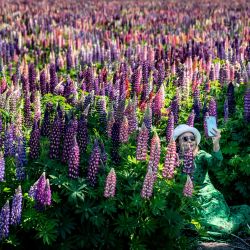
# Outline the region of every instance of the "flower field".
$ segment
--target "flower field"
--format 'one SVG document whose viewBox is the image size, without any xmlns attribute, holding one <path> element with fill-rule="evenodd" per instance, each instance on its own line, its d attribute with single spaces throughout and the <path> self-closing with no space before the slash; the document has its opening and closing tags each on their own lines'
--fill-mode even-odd
<svg viewBox="0 0 250 250">
<path fill-rule="evenodd" d="M 2 1 L 0 11 L 0 249 L 26 249 L 31 246 L 42 249 L 195 249 L 200 237 L 207 237 L 207 231 L 201 224 L 197 212 L 199 206 L 195 198 L 197 188 L 189 176 L 193 166 L 193 154 L 187 151 L 183 160 L 179 159 L 176 142 L 172 140 L 174 128 L 181 123 L 198 129 L 202 136 L 200 147 L 208 152 L 212 152 L 212 141 L 208 134 L 205 121 L 207 116 L 215 116 L 222 136 L 220 144 L 224 159 L 221 169 L 209 173 L 216 188 L 221 191 L 229 205 L 250 204 L 250 2 L 246 0 L 232 1 L 166 1 L 162 0 L 112 1 L 45 0 L 41 1 L 24 0 Z M 244 235 L 250 235 L 250 229 L 244 231 Z"/>
</svg>

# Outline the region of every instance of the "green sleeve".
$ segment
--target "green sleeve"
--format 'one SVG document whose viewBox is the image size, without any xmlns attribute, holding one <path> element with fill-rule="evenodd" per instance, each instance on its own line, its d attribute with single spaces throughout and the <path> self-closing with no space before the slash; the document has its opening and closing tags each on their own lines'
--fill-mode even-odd
<svg viewBox="0 0 250 250">
<path fill-rule="evenodd" d="M 209 170 L 217 170 L 215 169 L 220 168 L 222 163 L 223 157 L 221 150 L 220 150 L 216 152 L 212 152 L 211 154 L 207 153 L 205 155 L 205 159 L 207 163 L 207 166 Z"/>
</svg>

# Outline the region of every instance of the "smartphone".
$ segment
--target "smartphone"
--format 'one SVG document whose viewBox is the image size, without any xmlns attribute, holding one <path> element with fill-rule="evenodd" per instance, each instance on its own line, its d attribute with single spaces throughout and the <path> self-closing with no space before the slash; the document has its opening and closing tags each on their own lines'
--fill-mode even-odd
<svg viewBox="0 0 250 250">
<path fill-rule="evenodd" d="M 215 132 L 214 131 L 213 129 L 217 129 L 217 125 L 216 118 L 215 116 L 208 116 L 206 119 L 207 128 L 208 134 L 209 137 L 213 137 L 215 135 L 211 134 Z"/>
</svg>

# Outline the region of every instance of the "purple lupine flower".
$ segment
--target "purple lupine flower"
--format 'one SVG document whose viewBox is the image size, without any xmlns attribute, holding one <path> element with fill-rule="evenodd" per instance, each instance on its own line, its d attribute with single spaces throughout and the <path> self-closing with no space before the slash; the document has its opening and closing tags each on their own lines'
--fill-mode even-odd
<svg viewBox="0 0 250 250">
<path fill-rule="evenodd" d="M 53 106 L 50 102 L 46 104 L 46 110 L 45 108 L 44 118 L 42 122 L 41 131 L 41 135 L 44 136 L 48 136 L 49 138 L 51 127 L 51 118 L 52 114 L 51 114 Z"/>
<path fill-rule="evenodd" d="M 42 96 L 46 94 L 47 92 L 48 94 L 47 89 L 46 77 L 45 70 L 41 70 L 43 71 L 40 73 L 40 87 Z"/>
<path fill-rule="evenodd" d="M 67 70 L 70 71 L 70 70 L 73 66 L 73 65 L 72 50 L 70 46 L 69 45 L 66 55 L 66 60 Z"/>
<path fill-rule="evenodd" d="M 226 97 L 224 104 L 224 122 L 226 122 L 227 121 L 229 116 L 228 104 L 228 100 Z"/>
<path fill-rule="evenodd" d="M 157 176 L 159 162 L 160 160 L 161 148 L 160 139 L 157 133 L 155 133 L 151 141 L 150 153 L 150 157 L 148 165 L 148 169 L 152 169 L 155 180 Z"/>
<path fill-rule="evenodd" d="M 120 128 L 121 124 L 120 123 L 120 118 L 119 120 L 114 122 L 112 129 L 111 136 L 112 143 L 111 154 L 112 159 L 115 164 L 119 164 L 120 160 L 119 150 L 120 144 L 119 136 L 120 134 Z"/>
<path fill-rule="evenodd" d="M 2 152 L 0 152 L 0 182 L 4 181 L 5 177 L 5 160 Z"/>
<path fill-rule="evenodd" d="M 244 96 L 244 118 L 246 122 L 249 122 L 250 120 L 250 88 L 248 88 L 245 93 Z"/>
<path fill-rule="evenodd" d="M 100 151 L 99 147 L 98 142 L 96 139 L 93 146 L 93 149 L 90 157 L 88 171 L 87 177 L 91 186 L 95 186 L 97 181 L 97 175 L 99 170 L 100 158 Z"/>
<path fill-rule="evenodd" d="M 25 165 L 27 164 L 26 147 L 26 142 L 24 137 L 23 136 L 19 136 L 17 139 L 17 143 L 16 158 L 16 178 L 19 180 L 24 180 L 25 176 Z"/>
<path fill-rule="evenodd" d="M 171 111 L 173 112 L 174 118 L 174 123 L 177 124 L 178 124 L 179 114 L 179 100 L 177 96 L 177 94 L 173 99 L 171 103 Z"/>
<path fill-rule="evenodd" d="M 183 195 L 187 197 L 191 197 L 193 193 L 193 183 L 189 175 L 187 175 L 187 179 L 183 190 Z"/>
<path fill-rule="evenodd" d="M 169 144 L 168 144 L 166 156 L 163 169 L 162 172 L 162 176 L 166 178 L 171 179 L 174 177 L 174 172 L 176 165 L 177 167 L 179 163 L 178 159 L 178 155 L 176 151 L 176 142 L 173 140 L 171 140 Z"/>
<path fill-rule="evenodd" d="M 107 130 L 107 117 L 106 104 L 106 100 L 103 96 L 102 98 L 98 100 L 96 108 L 98 112 L 99 115 L 100 127 L 102 130 L 102 131 L 106 132 Z"/>
<path fill-rule="evenodd" d="M 106 182 L 104 193 L 104 197 L 109 198 L 109 197 L 113 197 L 115 196 L 116 182 L 116 174 L 114 168 L 112 168 L 109 173 L 107 177 Z"/>
<path fill-rule="evenodd" d="M 36 202 L 38 206 L 38 208 L 41 208 L 44 204 L 44 193 L 46 184 L 46 180 L 45 173 L 44 171 L 41 176 L 39 178 L 37 182 L 36 188 L 35 195 L 34 197 Z"/>
<path fill-rule="evenodd" d="M 77 179 L 75 178 L 79 177 L 79 173 L 80 155 L 79 147 L 78 145 L 75 137 L 74 136 L 74 141 L 72 147 L 69 152 L 68 158 L 69 176 L 70 178 Z"/>
<path fill-rule="evenodd" d="M 187 120 L 187 125 L 191 126 L 192 128 L 194 125 L 195 115 L 194 110 L 193 108 Z"/>
<path fill-rule="evenodd" d="M 31 108 L 30 97 L 30 93 L 28 92 L 25 93 L 24 102 L 24 121 L 26 126 L 29 127 L 31 126 Z"/>
<path fill-rule="evenodd" d="M 217 104 L 214 98 L 212 97 L 210 100 L 209 105 L 209 109 L 208 113 L 209 111 L 209 116 L 215 116 L 217 120 Z"/>
<path fill-rule="evenodd" d="M 38 179 L 30 188 L 28 192 L 28 195 L 31 199 L 32 197 L 35 201 L 36 197 L 37 189 Z"/>
<path fill-rule="evenodd" d="M 15 189 L 15 194 L 12 201 L 10 217 L 10 224 L 13 225 L 19 225 L 21 221 L 22 203 L 22 192 L 20 184 L 16 190 Z"/>
<path fill-rule="evenodd" d="M 3 207 L 2 207 L 0 215 L 0 242 L 3 239 L 8 237 L 9 233 L 10 216 L 10 209 L 9 202 L 8 199 Z"/>
<path fill-rule="evenodd" d="M 31 102 L 35 101 L 34 100 L 34 96 L 36 89 L 36 82 L 35 84 L 36 78 L 36 74 L 35 65 L 32 63 L 30 63 L 28 68 L 29 78 L 29 83 L 31 95 Z"/>
<path fill-rule="evenodd" d="M 46 90 L 49 91 L 54 94 L 55 88 L 58 82 L 56 70 L 56 67 L 54 63 L 51 63 L 49 68 L 50 76 L 50 80 L 49 84 L 50 83 L 48 87 L 49 89 Z"/>
<path fill-rule="evenodd" d="M 184 162 L 183 169 L 183 173 L 190 174 L 192 174 L 194 170 L 194 165 L 193 150 L 191 149 L 184 151 L 184 160 L 183 164 Z"/>
<path fill-rule="evenodd" d="M 30 135 L 30 139 L 29 144 L 30 150 L 29 155 L 31 159 L 37 159 L 39 157 L 40 153 L 40 134 L 39 121 L 34 120 L 34 122 L 32 130 Z"/>
<path fill-rule="evenodd" d="M 150 130 L 151 132 L 152 122 L 152 110 L 150 104 L 149 105 L 148 103 L 147 108 L 144 115 L 143 122 L 147 128 L 149 132 Z"/>
<path fill-rule="evenodd" d="M 129 135 L 135 131 L 136 130 L 137 130 L 138 125 L 136 111 L 136 96 L 134 100 L 134 103 L 133 103 L 130 101 L 126 109 L 125 114 L 127 117 L 129 126 L 128 131 Z"/>
<path fill-rule="evenodd" d="M 83 115 L 82 115 L 78 122 L 77 139 L 78 144 L 80 149 L 80 152 L 83 153 L 86 151 L 88 142 L 89 140 L 88 133 L 87 120 L 85 116 Z"/>
<path fill-rule="evenodd" d="M 128 121 L 126 116 L 124 116 L 121 126 L 119 136 L 119 140 L 121 143 L 125 143 L 128 142 Z"/>
<path fill-rule="evenodd" d="M 151 197 L 153 193 L 154 177 L 152 169 L 149 169 L 147 172 L 146 176 L 145 177 L 141 193 L 141 197 L 145 199 L 150 199 L 150 197 Z"/>
<path fill-rule="evenodd" d="M 3 144 L 4 144 L 2 132 L 3 132 L 3 125 L 2 121 L 2 117 L 0 114 L 0 148 L 2 148 Z"/>
<path fill-rule="evenodd" d="M 147 128 L 144 123 L 143 123 L 138 135 L 137 140 L 136 158 L 138 160 L 146 160 L 148 147 L 149 132 Z"/>
<path fill-rule="evenodd" d="M 108 137 L 110 137 L 111 139 L 112 133 L 112 129 L 113 125 L 115 122 L 114 116 L 113 112 L 109 112 L 108 117 L 107 131 Z"/>
<path fill-rule="evenodd" d="M 234 94 L 234 84 L 233 86 L 232 82 L 230 82 L 227 89 L 227 94 L 228 106 L 228 110 L 229 116 L 232 116 L 235 112 L 235 106 L 236 104 Z"/>
<path fill-rule="evenodd" d="M 170 112 L 169 115 L 168 122 L 166 130 L 166 141 L 167 143 L 171 141 L 169 140 L 171 140 L 173 136 L 174 126 L 174 119 L 173 112 Z"/>
<path fill-rule="evenodd" d="M 107 152 L 106 154 L 105 148 L 103 142 L 100 142 L 99 144 L 100 146 L 101 154 L 100 158 L 103 165 L 105 165 L 107 160 Z"/>
<path fill-rule="evenodd" d="M 77 131 L 78 123 L 76 118 L 73 118 L 69 123 L 66 129 L 66 131 L 63 145 L 62 160 L 63 163 L 68 163 L 69 151 L 72 147 L 74 142 L 74 136 L 76 136 Z"/>
<path fill-rule="evenodd" d="M 44 190 L 44 194 L 43 205 L 46 206 L 50 206 L 51 204 L 51 191 L 49 179 L 46 179 L 45 189 Z"/>
<path fill-rule="evenodd" d="M 5 157 L 8 156 L 14 156 L 15 154 L 14 137 L 14 125 L 12 124 L 10 124 L 7 129 L 5 133 L 4 146 L 4 153 Z"/>
</svg>

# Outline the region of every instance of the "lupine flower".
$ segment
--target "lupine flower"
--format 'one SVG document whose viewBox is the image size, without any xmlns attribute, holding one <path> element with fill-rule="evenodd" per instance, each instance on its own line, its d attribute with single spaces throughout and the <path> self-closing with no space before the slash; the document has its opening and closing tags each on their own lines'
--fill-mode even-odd
<svg viewBox="0 0 250 250">
<path fill-rule="evenodd" d="M 172 179 L 174 175 L 174 171 L 176 166 L 178 166 L 179 162 L 178 161 L 178 155 L 176 152 L 176 142 L 173 140 L 171 140 L 169 144 L 168 144 L 166 156 L 162 173 L 162 176 L 169 179 Z"/>
<path fill-rule="evenodd" d="M 212 97 L 210 100 L 209 105 L 209 109 L 208 113 L 209 111 L 209 116 L 215 116 L 217 120 L 217 104 L 214 98 Z"/>
<path fill-rule="evenodd" d="M 74 144 L 73 144 L 71 149 L 70 150 L 68 158 L 69 176 L 70 177 L 75 179 L 75 178 L 79 177 L 79 171 L 80 155 L 79 148 L 75 137 L 74 139 Z"/>
<path fill-rule="evenodd" d="M 2 152 L 0 152 L 0 182 L 4 181 L 5 177 L 5 162 L 4 157 Z"/>
<path fill-rule="evenodd" d="M 112 128 L 115 121 L 114 117 L 113 112 L 109 112 L 108 118 L 108 122 L 107 129 L 108 137 L 112 138 L 111 137 L 112 133 Z"/>
<path fill-rule="evenodd" d="M 24 102 L 24 117 L 25 125 L 28 127 L 32 126 L 31 125 L 31 107 L 30 98 L 30 94 L 28 91 L 25 95 Z"/>
<path fill-rule="evenodd" d="M 99 147 L 98 142 L 99 141 L 95 140 L 89 162 L 89 165 L 87 177 L 89 181 L 91 186 L 95 186 L 97 181 L 97 175 L 99 170 L 100 156 L 100 151 Z"/>
<path fill-rule="evenodd" d="M 187 121 L 187 125 L 191 126 L 192 128 L 194 125 L 195 115 L 194 110 L 192 110 L 189 116 Z"/>
<path fill-rule="evenodd" d="M 189 175 L 187 175 L 187 179 L 183 190 L 183 195 L 187 197 L 191 197 L 193 193 L 193 183 Z"/>
<path fill-rule="evenodd" d="M 188 174 L 192 174 L 194 170 L 194 164 L 193 153 L 192 149 L 188 149 L 190 150 L 186 150 L 184 154 L 184 161 L 183 172 Z"/>
<path fill-rule="evenodd" d="M 107 158 L 107 154 L 105 150 L 105 148 L 103 142 L 101 142 L 99 143 L 101 152 L 101 157 L 100 158 L 104 166 L 106 164 Z"/>
<path fill-rule="evenodd" d="M 153 193 L 154 177 L 152 169 L 148 169 L 147 173 L 145 177 L 141 193 L 141 197 L 145 199 L 150 199 L 150 197 L 151 197 Z"/>
<path fill-rule="evenodd" d="M 112 168 L 109 173 L 107 177 L 106 182 L 104 193 L 104 197 L 108 198 L 109 197 L 113 197 L 115 196 L 116 182 L 116 174 L 114 169 Z"/>
<path fill-rule="evenodd" d="M 136 158 L 138 160 L 146 160 L 148 147 L 149 132 L 147 128 L 144 123 L 143 123 L 138 135 L 137 140 Z"/>
<path fill-rule="evenodd" d="M 173 112 L 170 112 L 169 116 L 168 121 L 166 132 L 166 141 L 167 143 L 171 141 L 169 140 L 171 140 L 173 136 L 174 126 L 174 119 Z"/>
<path fill-rule="evenodd" d="M 46 180 L 45 173 L 44 171 L 41 176 L 39 178 L 36 186 L 35 199 L 37 203 L 39 209 L 40 208 L 44 205 L 44 193 L 46 184 Z"/>
<path fill-rule="evenodd" d="M 45 70 L 43 70 L 40 74 L 40 82 L 41 94 L 44 95 L 47 93 L 47 89 L 46 78 Z"/>
<path fill-rule="evenodd" d="M 9 233 L 10 216 L 10 210 L 9 201 L 6 201 L 5 205 L 2 207 L 0 215 L 0 242 L 3 239 L 8 237 Z"/>
<path fill-rule="evenodd" d="M 51 190 L 50 186 L 49 179 L 46 179 L 46 183 L 44 191 L 44 200 L 43 205 L 46 206 L 50 206 L 51 204 Z"/>
<path fill-rule="evenodd" d="M 124 116 L 121 126 L 119 136 L 119 141 L 122 143 L 126 143 L 128 140 L 128 121 L 126 116 Z"/>
<path fill-rule="evenodd" d="M 150 104 L 148 104 L 147 107 L 147 109 L 146 109 L 143 121 L 149 132 L 151 130 L 152 124 L 152 110 Z"/>
<path fill-rule="evenodd" d="M 178 124 L 179 114 L 179 100 L 177 96 L 175 96 L 172 101 L 171 104 L 171 111 L 173 112 L 174 118 L 174 123 L 177 124 Z"/>
<path fill-rule="evenodd" d="M 30 145 L 30 153 L 29 155 L 31 159 L 37 159 L 39 157 L 40 153 L 40 129 L 38 123 L 39 122 L 35 120 L 33 126 L 30 136 L 29 147 Z"/>
<path fill-rule="evenodd" d="M 66 58 L 67 70 L 69 71 L 73 66 L 73 64 L 72 51 L 71 47 L 68 47 L 67 54 L 66 53 Z"/>
<path fill-rule="evenodd" d="M 80 150 L 81 153 L 84 153 L 86 150 L 89 139 L 88 137 L 88 133 L 87 120 L 83 114 L 78 122 L 77 139 L 77 140 Z"/>
<path fill-rule="evenodd" d="M 136 112 L 136 96 L 133 101 L 135 103 L 132 103 L 130 102 L 126 110 L 125 115 L 127 116 L 128 122 L 129 127 L 128 130 L 129 135 L 135 131 L 137 130 L 138 124 Z"/>
<path fill-rule="evenodd" d="M 9 125 L 5 133 L 4 148 L 4 153 L 5 157 L 8 156 L 14 156 L 15 154 L 14 137 L 14 125 L 12 124 L 10 125 Z"/>
<path fill-rule="evenodd" d="M 50 135 L 51 125 L 52 125 L 51 122 L 51 114 L 53 105 L 51 103 L 47 103 L 46 106 L 46 110 L 45 108 L 43 123 L 42 121 L 41 134 L 43 136 L 48 136 Z"/>
<path fill-rule="evenodd" d="M 50 64 L 49 70 L 50 74 L 50 83 L 48 87 L 47 91 L 51 91 L 49 92 L 54 93 L 55 88 L 57 84 L 58 78 L 57 80 L 56 68 L 55 64 L 51 63 L 53 64 Z"/>
<path fill-rule="evenodd" d="M 16 159 L 16 178 L 19 180 L 24 180 L 25 176 L 25 165 L 27 164 L 26 147 L 26 142 L 24 137 L 22 136 L 21 136 L 17 138 L 17 148 L 15 157 Z"/>
<path fill-rule="evenodd" d="M 15 189 L 15 194 L 13 198 L 12 203 L 10 217 L 10 224 L 12 225 L 16 225 L 20 224 L 21 220 L 22 204 L 22 192 L 20 184 L 16 190 Z"/>
<path fill-rule="evenodd" d="M 248 122 L 250 121 L 250 88 L 248 88 L 245 93 L 244 96 L 244 117 L 247 123 Z"/>
<path fill-rule="evenodd" d="M 99 114 L 100 127 L 105 133 L 107 129 L 107 120 L 106 103 L 106 99 L 104 98 L 100 99 L 99 99 L 97 103 L 97 110 Z"/>
</svg>

